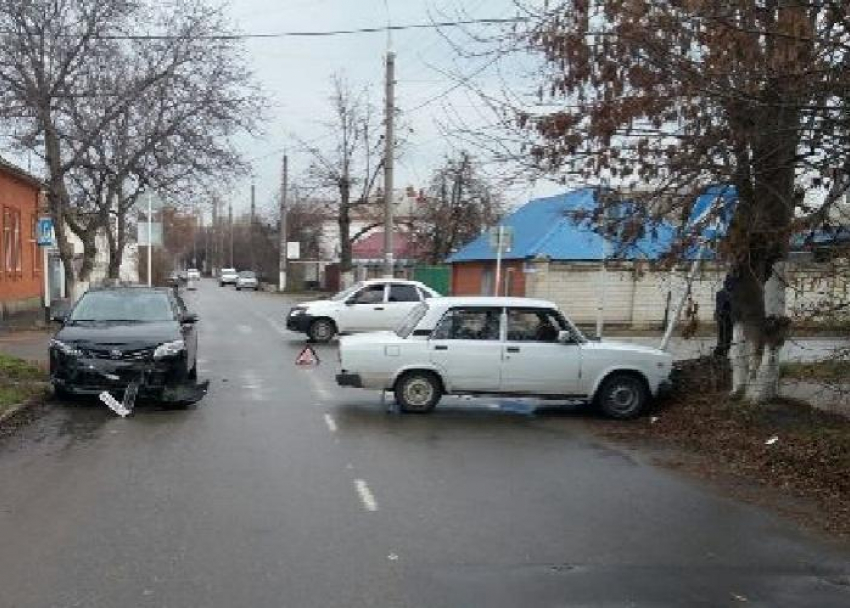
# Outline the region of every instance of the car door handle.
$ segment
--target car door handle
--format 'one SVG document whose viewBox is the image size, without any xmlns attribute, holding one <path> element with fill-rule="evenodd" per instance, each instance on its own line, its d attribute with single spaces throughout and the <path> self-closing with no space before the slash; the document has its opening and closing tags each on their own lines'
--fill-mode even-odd
<svg viewBox="0 0 850 608">
<path fill-rule="evenodd" d="M 443 351 L 448 350 L 448 346 L 444 345 L 435 345 L 434 348 L 434 350 L 439 350 Z"/>
<path fill-rule="evenodd" d="M 506 350 L 509 353 L 518 353 L 520 352 L 520 348 L 518 347 L 507 347 Z"/>
<path fill-rule="evenodd" d="M 382 307 L 375 307 L 374 310 L 376 310 L 381 311 L 385 309 Z"/>
</svg>

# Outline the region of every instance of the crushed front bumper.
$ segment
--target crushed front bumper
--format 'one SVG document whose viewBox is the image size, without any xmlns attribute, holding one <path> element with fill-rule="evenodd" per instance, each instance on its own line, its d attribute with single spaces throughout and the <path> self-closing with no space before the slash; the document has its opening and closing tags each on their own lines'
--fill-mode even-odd
<svg viewBox="0 0 850 608">
<path fill-rule="evenodd" d="M 55 387 L 74 395 L 97 395 L 104 391 L 124 392 L 130 384 L 138 384 L 140 395 L 161 399 L 167 397 L 169 390 L 188 382 L 185 354 L 175 357 L 158 361 L 151 360 L 135 361 L 116 361 L 105 359 L 67 356 L 57 352 L 51 352 L 51 381 Z"/>
</svg>

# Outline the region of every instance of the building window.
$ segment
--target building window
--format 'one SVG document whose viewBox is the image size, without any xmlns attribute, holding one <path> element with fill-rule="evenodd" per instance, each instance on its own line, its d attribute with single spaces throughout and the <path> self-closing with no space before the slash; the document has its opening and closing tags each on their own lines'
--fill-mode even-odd
<svg viewBox="0 0 850 608">
<path fill-rule="evenodd" d="M 12 240 L 11 236 L 12 232 L 11 213 L 10 209 L 4 207 L 2 215 L 2 250 L 0 250 L 0 270 L 5 276 L 12 272 Z"/>
<path fill-rule="evenodd" d="M 41 270 L 38 241 L 38 235 L 37 231 L 38 227 L 38 215 L 34 213 L 31 217 L 31 247 L 32 273 L 34 277 L 38 276 Z"/>
<path fill-rule="evenodd" d="M 14 258 L 14 269 L 16 274 L 20 277 L 22 273 L 23 256 L 22 237 L 22 232 L 21 215 L 20 211 L 13 211 L 12 215 L 13 221 L 13 228 L 14 246 L 13 250 Z"/>
<path fill-rule="evenodd" d="M 20 211 L 15 209 L 5 208 L 3 211 L 3 232 L 2 255 L 2 269 L 5 273 L 7 277 L 18 276 L 22 275 L 22 250 L 21 217 Z"/>
</svg>

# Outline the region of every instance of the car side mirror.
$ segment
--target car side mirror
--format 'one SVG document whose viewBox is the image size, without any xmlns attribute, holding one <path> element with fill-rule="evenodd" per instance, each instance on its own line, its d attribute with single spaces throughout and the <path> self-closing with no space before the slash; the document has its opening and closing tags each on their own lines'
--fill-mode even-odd
<svg viewBox="0 0 850 608">
<path fill-rule="evenodd" d="M 193 324 L 197 322 L 199 318 L 197 314 L 193 313 L 184 313 L 181 317 L 181 323 L 186 324 Z"/>
</svg>

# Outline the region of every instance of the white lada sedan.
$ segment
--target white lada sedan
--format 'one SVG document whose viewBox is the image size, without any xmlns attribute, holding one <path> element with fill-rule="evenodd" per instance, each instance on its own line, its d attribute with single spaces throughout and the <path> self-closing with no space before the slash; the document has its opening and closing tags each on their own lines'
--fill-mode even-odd
<svg viewBox="0 0 850 608">
<path fill-rule="evenodd" d="M 555 399 L 583 399 L 595 404 L 610 417 L 624 419 L 638 416 L 652 398 L 669 387 L 672 358 L 668 352 L 633 344 L 587 340 L 552 302 L 522 298 L 480 297 L 450 297 L 426 300 L 417 305 L 394 332 L 379 332 L 343 337 L 340 342 L 341 371 L 336 377 L 340 386 L 394 391 L 399 406 L 405 412 L 422 413 L 432 411 L 444 394 L 532 396 Z"/>
</svg>

